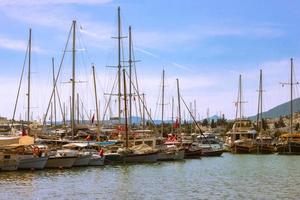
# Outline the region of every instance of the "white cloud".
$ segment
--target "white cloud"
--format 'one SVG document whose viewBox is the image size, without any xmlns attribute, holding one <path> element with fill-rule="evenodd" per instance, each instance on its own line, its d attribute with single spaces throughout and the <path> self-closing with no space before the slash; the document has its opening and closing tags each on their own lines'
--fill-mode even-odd
<svg viewBox="0 0 300 200">
<path fill-rule="evenodd" d="M 23 40 L 21 40 L 13 39 L 2 36 L 0 36 L 0 48 L 5 49 L 7 49 L 19 51 L 26 51 L 27 47 L 27 41 Z M 34 46 L 33 48 L 32 46 L 32 51 L 37 52 L 42 52 L 42 49 L 36 46 Z"/>
<path fill-rule="evenodd" d="M 103 4 L 111 2 L 113 0 L 1 0 L 0 2 L 0 6 L 33 6 L 50 5 L 69 4 L 92 4 L 90 5 L 99 4 Z"/>
</svg>

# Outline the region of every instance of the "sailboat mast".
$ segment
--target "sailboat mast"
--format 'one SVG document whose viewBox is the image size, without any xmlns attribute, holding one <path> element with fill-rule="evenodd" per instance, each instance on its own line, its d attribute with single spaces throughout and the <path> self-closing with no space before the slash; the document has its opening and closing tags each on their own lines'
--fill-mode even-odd
<svg viewBox="0 0 300 200">
<path fill-rule="evenodd" d="M 92 67 L 93 73 L 94 89 L 95 100 L 96 108 L 97 125 L 97 130 L 98 128 L 97 135 L 97 139 L 99 136 L 100 128 L 99 115 L 98 102 L 97 91 L 96 82 L 95 69 L 94 64 Z"/>
<path fill-rule="evenodd" d="M 293 126 L 292 128 L 293 122 L 293 83 L 294 85 L 293 80 L 293 58 L 291 58 L 290 63 L 291 61 L 290 76 L 290 103 L 291 101 L 290 106 L 290 133 L 292 136 L 293 130 Z"/>
<path fill-rule="evenodd" d="M 165 79 L 164 81 L 165 77 L 165 70 L 163 70 L 162 77 L 162 114 L 161 118 L 162 116 L 161 121 L 161 137 L 163 136 L 164 130 L 164 91 L 165 93 L 164 89 L 165 85 L 164 84 Z"/>
<path fill-rule="evenodd" d="M 174 123 L 174 97 L 172 97 L 172 103 L 171 108 L 172 106 L 171 110 L 172 108 L 171 119 L 172 123 L 171 128 L 171 133 L 173 134 L 174 129 L 173 131 L 174 127 L 173 129 Z"/>
<path fill-rule="evenodd" d="M 77 93 L 77 110 L 76 108 L 77 114 L 77 124 L 81 123 L 80 122 L 80 102 L 79 93 Z"/>
<path fill-rule="evenodd" d="M 121 22 L 120 11 L 120 7 L 118 7 L 118 115 L 119 121 L 120 123 L 121 115 Z"/>
<path fill-rule="evenodd" d="M 132 43 L 131 30 L 131 26 L 129 26 L 129 123 L 131 126 L 132 122 L 132 84 L 131 86 L 132 82 Z"/>
<path fill-rule="evenodd" d="M 260 121 L 261 119 L 260 124 L 260 131 L 261 129 L 260 133 L 263 129 L 263 118 L 262 114 L 263 112 L 262 108 L 263 110 L 263 104 L 262 106 L 263 102 L 263 92 L 262 77 L 262 70 L 260 70 L 260 90 L 259 88 L 260 92 L 259 90 L 260 94 Z"/>
<path fill-rule="evenodd" d="M 53 102 L 51 102 L 50 107 L 50 125 L 53 126 Z"/>
<path fill-rule="evenodd" d="M 63 102 L 63 121 L 64 127 L 66 124 L 66 109 L 65 102 Z"/>
<path fill-rule="evenodd" d="M 52 66 L 53 76 L 53 80 L 54 94 L 53 99 L 54 103 L 53 101 L 54 105 L 54 124 L 56 127 L 56 120 L 57 122 L 56 113 L 56 92 L 55 77 L 55 67 L 54 58 L 52 58 Z"/>
<path fill-rule="evenodd" d="M 242 115 L 242 78 L 240 73 L 239 80 L 239 114 L 240 120 L 243 116 Z"/>
<path fill-rule="evenodd" d="M 75 87 L 75 73 L 76 49 L 76 22 L 77 21 L 73 20 L 73 34 L 72 51 L 72 91 L 71 114 L 71 123 L 72 135 L 72 139 L 74 138 L 75 132 L 75 96 L 76 92 Z"/>
<path fill-rule="evenodd" d="M 127 102 L 126 87 L 126 80 L 125 73 L 125 69 L 123 69 L 123 73 L 124 85 L 124 113 L 125 117 L 124 115 L 125 121 L 125 131 L 126 142 L 125 144 L 127 149 L 128 147 L 128 128 L 127 113 Z"/>
<path fill-rule="evenodd" d="M 176 79 L 177 83 L 177 90 L 178 104 L 178 116 L 179 130 L 179 134 L 181 134 L 181 106 L 179 105 L 181 105 L 180 101 L 181 103 L 180 99 L 180 95 L 179 84 L 179 79 L 178 78 Z"/>
<path fill-rule="evenodd" d="M 29 32 L 29 40 L 28 47 L 29 51 L 27 52 L 29 52 L 28 56 L 29 54 L 28 61 L 28 83 L 27 100 L 27 123 L 29 126 L 30 120 L 30 102 L 31 84 L 30 86 L 31 80 L 31 53 L 32 43 L 31 45 L 32 41 L 32 31 L 30 27 Z"/>
<path fill-rule="evenodd" d="M 142 122 L 143 130 L 145 130 L 145 123 L 146 125 L 145 120 L 145 95 L 143 92 L 142 97 L 143 103 L 142 118 Z"/>
</svg>

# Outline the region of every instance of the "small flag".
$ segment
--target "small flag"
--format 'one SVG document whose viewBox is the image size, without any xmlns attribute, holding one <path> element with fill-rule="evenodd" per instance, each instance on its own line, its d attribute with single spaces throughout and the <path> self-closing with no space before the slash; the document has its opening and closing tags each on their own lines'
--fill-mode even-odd
<svg viewBox="0 0 300 200">
<path fill-rule="evenodd" d="M 176 120 L 173 126 L 174 130 L 175 129 L 179 128 L 179 121 L 177 117 Z"/>
</svg>

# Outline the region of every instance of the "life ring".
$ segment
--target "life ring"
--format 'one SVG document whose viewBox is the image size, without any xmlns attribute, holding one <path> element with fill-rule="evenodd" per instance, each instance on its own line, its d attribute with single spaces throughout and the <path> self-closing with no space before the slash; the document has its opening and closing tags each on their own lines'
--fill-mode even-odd
<svg viewBox="0 0 300 200">
<path fill-rule="evenodd" d="M 40 151 L 39 147 L 35 146 L 33 149 L 33 153 L 36 155 L 39 155 Z"/>
</svg>

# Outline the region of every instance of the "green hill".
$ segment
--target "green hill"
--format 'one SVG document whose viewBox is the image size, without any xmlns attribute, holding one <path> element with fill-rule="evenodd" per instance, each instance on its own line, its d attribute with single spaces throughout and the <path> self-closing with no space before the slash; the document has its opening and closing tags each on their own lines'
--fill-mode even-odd
<svg viewBox="0 0 300 200">
<path fill-rule="evenodd" d="M 290 101 L 287 102 L 282 104 L 281 104 L 265 112 L 263 112 L 263 117 L 266 118 L 276 118 L 285 115 L 289 115 L 290 113 Z M 293 112 L 300 112 L 300 98 L 298 98 L 293 100 Z M 255 120 L 256 120 L 257 116 L 256 114 L 255 116 L 248 117 L 250 118 L 248 119 Z"/>
</svg>

